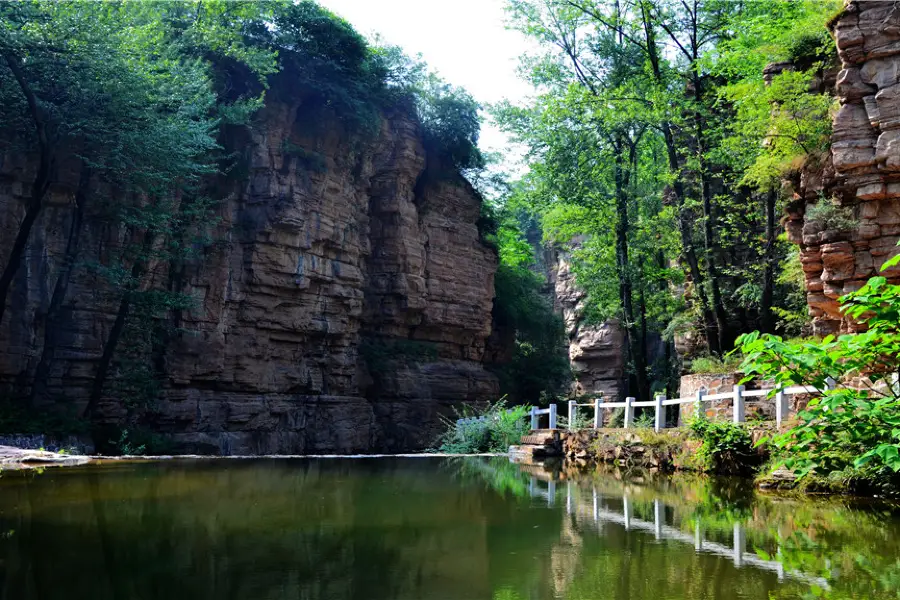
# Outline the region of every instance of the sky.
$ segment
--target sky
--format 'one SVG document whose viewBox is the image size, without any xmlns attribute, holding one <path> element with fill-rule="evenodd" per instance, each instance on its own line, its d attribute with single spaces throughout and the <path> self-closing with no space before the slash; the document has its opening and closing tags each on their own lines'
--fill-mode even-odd
<svg viewBox="0 0 900 600">
<path fill-rule="evenodd" d="M 520 104 L 531 92 L 530 85 L 518 78 L 516 71 L 519 57 L 535 46 L 521 34 L 504 28 L 504 0 L 347 0 L 317 0 L 320 4 L 347 20 L 363 35 L 380 34 L 385 44 L 400 45 L 408 55 L 420 54 L 430 67 L 449 83 L 464 87 L 482 104 L 495 103 L 505 98 Z M 510 147 L 506 135 L 486 120 L 482 127 L 479 146 L 484 150 L 505 152 L 507 161 L 512 162 L 521 150 Z"/>
</svg>

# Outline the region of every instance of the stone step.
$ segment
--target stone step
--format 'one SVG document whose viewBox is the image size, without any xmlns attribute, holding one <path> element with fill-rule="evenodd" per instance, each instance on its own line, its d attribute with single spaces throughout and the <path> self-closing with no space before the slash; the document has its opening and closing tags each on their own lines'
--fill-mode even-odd
<svg viewBox="0 0 900 600">
<path fill-rule="evenodd" d="M 559 432 L 556 430 L 532 430 L 521 438 L 521 444 L 525 445 L 546 446 L 558 443 L 559 439 Z"/>
</svg>

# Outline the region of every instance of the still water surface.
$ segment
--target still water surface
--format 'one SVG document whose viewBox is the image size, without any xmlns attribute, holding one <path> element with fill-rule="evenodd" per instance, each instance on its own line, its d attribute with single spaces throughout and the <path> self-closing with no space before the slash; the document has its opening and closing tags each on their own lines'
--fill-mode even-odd
<svg viewBox="0 0 900 600">
<path fill-rule="evenodd" d="M 680 476 L 668 478 L 597 472 L 549 485 L 550 473 L 525 470 L 500 459 L 383 458 L 139 463 L 3 474 L 0 478 L 0 587 L 3 600 L 469 600 L 617 599 L 626 600 L 815 598 L 900 598 L 900 521 L 894 508 L 833 501 L 799 501 L 760 496 L 732 481 Z"/>
</svg>

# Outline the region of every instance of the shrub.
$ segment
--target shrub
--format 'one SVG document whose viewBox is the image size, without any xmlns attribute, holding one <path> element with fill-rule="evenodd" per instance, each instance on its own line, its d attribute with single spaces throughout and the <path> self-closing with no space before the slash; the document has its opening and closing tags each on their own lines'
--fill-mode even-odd
<svg viewBox="0 0 900 600">
<path fill-rule="evenodd" d="M 690 420 L 688 427 L 692 437 L 702 442 L 693 457 L 699 470 L 724 473 L 745 471 L 758 465 L 758 458 L 754 453 L 751 437 L 746 427 L 729 421 L 713 421 L 701 415 Z"/>
<path fill-rule="evenodd" d="M 855 229 L 859 226 L 859 222 L 854 218 L 852 210 L 848 207 L 843 207 L 834 199 L 829 199 L 821 197 L 817 203 L 808 205 L 804 217 L 805 222 L 810 223 L 815 225 L 823 230 L 832 230 L 840 232 L 845 232 Z"/>
<path fill-rule="evenodd" d="M 731 374 L 739 370 L 741 362 L 740 357 L 732 355 L 727 355 L 722 358 L 711 356 L 703 356 L 692 359 L 690 369 L 691 374 Z"/>
<path fill-rule="evenodd" d="M 745 356 L 742 368 L 747 375 L 774 380 L 777 386 L 808 385 L 819 391 L 799 415 L 799 425 L 773 437 L 770 442 L 775 458 L 775 466 L 793 469 L 800 482 L 809 477 L 823 481 L 840 480 L 851 483 L 855 488 L 864 487 L 896 492 L 900 486 L 900 392 L 892 378 L 900 369 L 900 285 L 888 285 L 884 277 L 873 277 L 862 289 L 842 297 L 842 312 L 868 330 L 862 333 L 826 337 L 821 340 L 790 342 L 779 337 L 755 332 L 739 337 L 737 343 Z M 900 259 L 896 257 L 886 263 L 885 268 L 895 265 Z M 858 387 L 847 385 L 852 380 L 859 381 Z M 829 381 L 845 383 L 829 386 Z"/>
<path fill-rule="evenodd" d="M 654 428 L 655 424 L 655 416 L 649 411 L 644 411 L 634 419 L 634 427 L 644 429 L 650 429 Z"/>
<path fill-rule="evenodd" d="M 481 410 L 468 406 L 454 412 L 454 418 L 444 418 L 445 430 L 436 441 L 437 451 L 452 454 L 467 454 L 487 452 L 506 452 L 510 445 L 517 443 L 530 430 L 530 424 L 526 418 L 530 410 L 529 406 L 518 406 L 508 409 L 504 398 Z"/>
<path fill-rule="evenodd" d="M 593 427 L 593 410 L 585 407 L 579 407 L 575 413 L 573 428 L 576 429 L 584 429 Z M 569 428 L 568 416 L 560 416 L 557 420 L 558 427 L 562 429 Z M 566 410 L 567 406 L 564 401 L 560 406 L 562 410 Z"/>
</svg>

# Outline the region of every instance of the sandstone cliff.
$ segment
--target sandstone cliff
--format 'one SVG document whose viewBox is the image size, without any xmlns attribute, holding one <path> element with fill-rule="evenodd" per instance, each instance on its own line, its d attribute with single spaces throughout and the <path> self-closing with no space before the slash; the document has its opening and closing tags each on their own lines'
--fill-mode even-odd
<svg viewBox="0 0 900 600">
<path fill-rule="evenodd" d="M 182 286 L 195 300 L 195 307 L 181 315 L 178 334 L 162 351 L 162 388 L 155 403 L 143 412 L 143 422 L 175 442 L 179 450 L 230 454 L 247 453 L 358 452 L 422 448 L 433 439 L 439 419 L 455 403 L 490 400 L 497 395 L 497 381 L 481 364 L 490 328 L 496 253 L 482 243 L 477 226 L 481 201 L 469 184 L 457 174 L 442 174 L 424 149 L 417 122 L 402 112 L 384 115 L 375 139 L 361 141 L 338 122 L 314 122 L 300 98 L 283 98 L 273 92 L 251 130 L 229 133 L 226 148 L 237 153 L 244 168 L 216 186 L 219 207 L 218 242 L 184 270 Z M 10 297 L 10 313 L 0 325 L 0 385 L 8 396 L 26 394 L 43 342 L 43 319 L 64 246 L 77 174 L 61 168 Z M 82 266 L 69 290 L 61 345 L 48 386 L 61 406 L 82 408 L 114 313 L 114 295 Z M 0 260 L 6 259 L 34 167 L 23 156 L 0 156 Z M 89 217 L 79 259 L 83 266 L 102 261 L 105 249 L 123 235 L 123 226 Z M 112 394 L 99 407 L 99 420 L 122 423 L 130 411 Z M 167 280 L 166 264 L 153 274 L 156 285 Z"/>
<path fill-rule="evenodd" d="M 550 249 L 546 260 L 549 280 L 554 292 L 554 308 L 562 315 L 568 340 L 568 355 L 573 374 L 572 393 L 577 395 L 601 393 L 612 401 L 623 399 L 625 390 L 625 358 L 626 352 L 624 331 L 620 323 L 614 320 L 599 324 L 587 324 L 583 319 L 585 292 L 577 286 L 569 257 L 564 251 Z"/>
<path fill-rule="evenodd" d="M 885 261 L 895 253 L 900 233 L 900 1 L 851 1 L 832 25 L 841 64 L 836 86 L 840 107 L 834 119 L 831 154 L 821 167 L 804 172 L 796 190 L 797 203 L 790 212 L 787 227 L 789 238 L 801 246 L 801 259 L 806 277 L 808 302 L 816 333 L 828 333 L 847 328 L 839 312 L 838 297 L 862 286 L 868 278 L 877 274 Z M 859 225 L 841 229 L 804 219 L 804 210 L 810 204 L 832 196 L 851 210 Z M 892 269 L 885 273 L 894 283 L 900 281 L 900 269 Z"/>
</svg>

